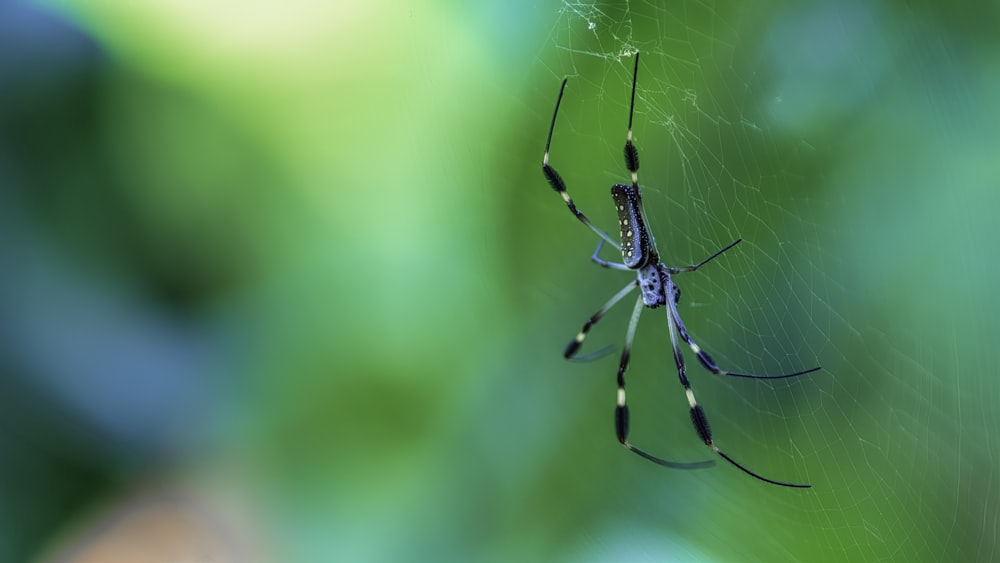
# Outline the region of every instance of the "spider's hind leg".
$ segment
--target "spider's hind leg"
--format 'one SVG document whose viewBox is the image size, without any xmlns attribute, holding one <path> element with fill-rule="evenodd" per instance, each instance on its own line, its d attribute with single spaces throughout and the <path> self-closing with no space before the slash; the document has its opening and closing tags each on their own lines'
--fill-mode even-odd
<svg viewBox="0 0 1000 563">
<path fill-rule="evenodd" d="M 559 109 L 568 79 L 564 79 L 560 89 L 547 138 L 542 164 L 543 174 L 553 189 L 560 194 L 569 209 L 574 216 L 604 240 L 616 248 L 620 249 L 620 245 L 606 233 L 591 222 L 589 218 L 581 211 L 577 207 L 568 193 L 565 181 L 549 163 L 550 146 Z"/>
</svg>

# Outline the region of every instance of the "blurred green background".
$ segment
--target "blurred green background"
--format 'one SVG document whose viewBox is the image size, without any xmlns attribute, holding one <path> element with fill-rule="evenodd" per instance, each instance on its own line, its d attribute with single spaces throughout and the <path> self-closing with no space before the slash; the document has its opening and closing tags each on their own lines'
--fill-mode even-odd
<svg viewBox="0 0 1000 563">
<path fill-rule="evenodd" d="M 1000 9 L 996 3 L 744 3 L 410 2 L 7 1 L 0 13 L 0 561 L 217 561 L 986 561 L 1000 558 L 1000 381 L 997 376 L 996 213 L 1000 206 Z M 689 356 L 689 375 L 724 450 L 765 476 L 813 483 L 808 491 L 777 488 L 751 479 L 726 464 L 688 473 L 655 466 L 623 451 L 612 434 L 615 356 L 586 364 L 565 363 L 560 352 L 586 318 L 629 278 L 589 263 L 596 237 L 572 218 L 539 173 L 544 139 L 561 78 L 570 77 L 551 155 L 580 207 L 605 229 L 615 226 L 608 187 L 626 178 L 621 155 L 634 50 L 643 51 L 635 120 L 646 207 L 665 262 L 678 266 L 695 262 L 739 236 L 745 242 L 700 272 L 678 276 L 687 328 L 725 369 L 774 374 L 822 364 L 824 371 L 794 380 L 759 382 L 709 377 Z M 688 418 L 660 310 L 643 316 L 629 375 L 634 443 L 673 460 L 709 459 Z M 587 349 L 621 343 L 630 305 L 623 305 L 593 330 Z"/>
</svg>

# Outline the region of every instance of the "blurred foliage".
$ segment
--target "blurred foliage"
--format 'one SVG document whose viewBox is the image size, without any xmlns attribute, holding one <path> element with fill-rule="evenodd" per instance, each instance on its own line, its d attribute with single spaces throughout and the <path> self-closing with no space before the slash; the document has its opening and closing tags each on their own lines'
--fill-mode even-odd
<svg viewBox="0 0 1000 563">
<path fill-rule="evenodd" d="M 0 4 L 0 525 L 0 560 L 136 560 L 109 538 L 136 539 L 150 562 L 197 548 L 224 561 L 992 560 L 997 557 L 1000 416 L 991 407 L 1000 390 L 988 352 L 1000 334 L 993 312 L 1000 174 L 997 167 L 1000 77 L 997 7 L 847 2 L 841 5 L 585 3 L 234 3 L 17 0 Z M 753 481 L 724 463 L 705 471 L 671 472 L 624 453 L 612 437 L 613 359 L 567 365 L 559 352 L 586 317 L 629 279 L 587 263 L 595 238 L 571 218 L 538 170 L 559 79 L 570 77 L 551 156 L 577 202 L 599 225 L 615 224 L 606 188 L 626 176 L 620 162 L 633 51 L 643 51 L 636 119 L 646 205 L 665 261 L 678 266 L 698 260 L 739 236 L 746 242 L 704 271 L 684 277 L 682 311 L 694 336 L 727 368 L 771 374 L 821 363 L 822 374 L 774 384 L 710 379 L 691 360 L 689 372 L 722 448 L 765 475 L 813 483 L 811 491 L 784 490 Z M 662 316 L 645 313 L 629 373 L 634 442 L 675 459 L 704 459 L 672 367 Z M 595 329 L 588 347 L 621 342 L 628 312 L 616 310 Z"/>
</svg>

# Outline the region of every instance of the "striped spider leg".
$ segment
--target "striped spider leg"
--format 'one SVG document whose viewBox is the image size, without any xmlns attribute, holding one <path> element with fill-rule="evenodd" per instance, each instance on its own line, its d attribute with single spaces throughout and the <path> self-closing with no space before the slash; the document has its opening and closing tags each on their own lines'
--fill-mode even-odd
<svg viewBox="0 0 1000 563">
<path fill-rule="evenodd" d="M 717 375 L 756 379 L 781 379 L 799 376 L 818 371 L 819 367 L 777 376 L 757 375 L 727 371 L 718 367 L 714 361 L 689 335 L 677 309 L 680 298 L 680 290 L 673 281 L 672 275 L 697 270 L 741 242 L 739 238 L 701 262 L 687 267 L 670 267 L 660 262 L 653 238 L 648 229 L 638 181 L 639 156 L 633 141 L 632 127 L 639 56 L 636 52 L 626 141 L 624 149 L 625 164 L 631 175 L 631 185 L 618 183 L 612 186 L 611 193 L 619 217 L 620 243 L 592 223 L 577 207 L 568 193 L 565 182 L 549 163 L 550 148 L 557 115 L 567 82 L 563 80 L 551 122 L 542 163 L 543 174 L 551 186 L 562 198 L 573 215 L 601 238 L 591 260 L 607 269 L 634 271 L 637 277 L 613 296 L 585 322 L 581 330 L 565 349 L 564 357 L 568 359 L 584 359 L 576 354 L 590 330 L 607 312 L 639 287 L 640 293 L 635 302 L 626 333 L 617 373 L 617 399 L 614 418 L 617 439 L 627 449 L 648 460 L 664 466 L 683 469 L 703 468 L 715 464 L 710 460 L 695 462 L 676 462 L 655 456 L 635 446 L 628 440 L 629 412 L 626 401 L 625 378 L 639 317 L 645 307 L 653 309 L 665 306 L 672 349 L 679 380 L 684 388 L 693 424 L 699 437 L 709 449 L 743 472 L 764 482 L 787 487 L 807 488 L 811 485 L 779 481 L 762 476 L 736 461 L 715 444 L 705 411 L 697 402 L 688 377 L 678 338 L 688 345 L 704 368 Z M 598 254 L 606 242 L 621 252 L 622 263 L 602 260 Z M 603 355 L 603 351 L 584 357 L 589 358 Z"/>
</svg>

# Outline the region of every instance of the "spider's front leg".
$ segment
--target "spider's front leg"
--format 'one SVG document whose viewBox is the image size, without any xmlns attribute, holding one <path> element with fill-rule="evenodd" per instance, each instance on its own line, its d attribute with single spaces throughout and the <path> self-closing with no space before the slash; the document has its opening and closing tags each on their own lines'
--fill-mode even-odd
<svg viewBox="0 0 1000 563">
<path fill-rule="evenodd" d="M 636 447 L 628 441 L 629 423 L 629 412 L 626 400 L 625 381 L 624 377 L 629 363 L 632 344 L 633 344 L 638 320 L 645 305 L 641 297 L 636 299 L 636 303 L 629 324 L 617 374 L 617 401 L 615 409 L 615 423 L 616 435 L 619 441 L 625 448 L 650 461 L 668 467 L 682 469 L 693 469 L 709 467 L 715 464 L 712 460 L 708 460 L 697 462 L 677 462 L 664 459 L 648 453 Z"/>
<path fill-rule="evenodd" d="M 719 455 L 728 462 L 750 476 L 765 482 L 776 485 L 795 488 L 808 488 L 812 485 L 779 481 L 764 477 L 749 469 L 736 461 L 716 446 L 714 442 L 709 422 L 704 410 L 697 402 L 695 395 L 686 374 L 685 363 L 678 344 L 676 333 L 676 305 L 671 301 L 667 307 L 668 328 L 675 364 L 680 382 L 684 388 L 686 397 L 689 403 L 691 420 L 699 437 L 711 450 Z M 665 280 L 668 286 L 674 285 L 670 280 Z"/>
<path fill-rule="evenodd" d="M 677 309 L 677 304 L 679 300 L 679 289 L 676 289 L 676 299 L 669 304 L 669 314 L 672 320 L 671 324 L 675 324 L 680 337 L 690 348 L 704 368 L 716 375 L 756 379 L 782 379 L 800 376 L 820 370 L 820 366 L 787 374 L 777 375 L 761 375 L 732 372 L 719 368 L 710 355 L 694 342 L 688 333 Z M 670 285 L 676 287 L 671 281 Z"/>
</svg>

